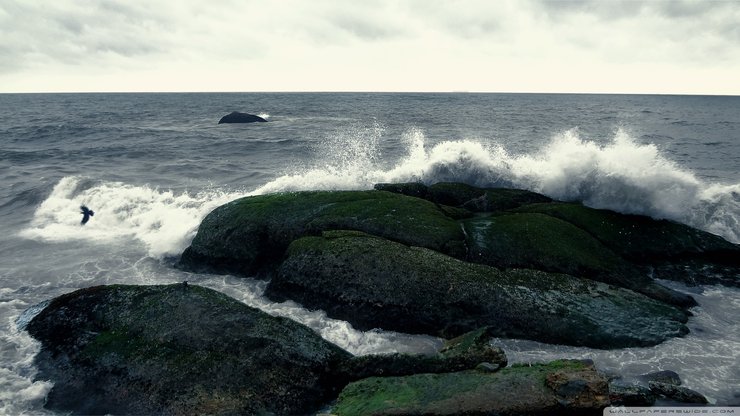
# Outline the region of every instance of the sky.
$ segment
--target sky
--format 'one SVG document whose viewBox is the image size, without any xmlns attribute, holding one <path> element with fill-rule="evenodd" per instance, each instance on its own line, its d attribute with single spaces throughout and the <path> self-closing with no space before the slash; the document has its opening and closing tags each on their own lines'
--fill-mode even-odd
<svg viewBox="0 0 740 416">
<path fill-rule="evenodd" d="M 740 1 L 656 0 L 649 1 L 593 0 L 552 1 L 538 0 L 207 0 L 0 0 L 0 92 L 267 91 L 421 91 L 706 94 L 740 95 Z"/>
</svg>

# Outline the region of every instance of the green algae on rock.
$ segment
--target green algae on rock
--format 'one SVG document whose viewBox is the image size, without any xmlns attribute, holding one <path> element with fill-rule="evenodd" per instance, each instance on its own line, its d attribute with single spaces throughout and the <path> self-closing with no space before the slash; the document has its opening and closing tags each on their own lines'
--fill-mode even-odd
<svg viewBox="0 0 740 416">
<path fill-rule="evenodd" d="M 192 285 L 177 284 L 165 286 L 109 286 L 84 289 L 56 298 L 28 324 L 28 332 L 42 343 L 42 349 L 36 359 L 39 370 L 37 378 L 53 380 L 54 385 L 47 398 L 46 406 L 57 411 L 91 414 L 255 414 L 259 413 L 296 414 L 314 410 L 334 394 L 335 385 L 327 370 L 350 358 L 349 353 L 326 341 L 309 328 L 285 318 L 274 317 L 236 301 L 218 292 Z"/>
<path fill-rule="evenodd" d="M 79 290 L 53 299 L 27 326 L 29 333 L 41 342 L 42 348 L 35 361 L 40 370 L 36 378 L 54 381 L 54 386 L 47 398 L 47 409 L 83 414 L 309 414 L 334 397 L 347 383 L 371 376 L 400 376 L 418 373 L 439 373 L 472 369 L 483 361 L 502 368 L 508 362 L 502 350 L 490 345 L 491 333 L 484 327 L 447 342 L 443 351 L 430 355 L 399 354 L 355 356 L 324 340 L 312 330 L 286 318 L 273 317 L 212 290 L 193 285 L 176 284 L 164 286 L 101 286 Z"/>
<path fill-rule="evenodd" d="M 536 415 L 565 415 L 594 414 L 609 405 L 609 393 L 607 380 L 594 369 L 592 365 L 579 361 L 560 360 L 548 364 L 524 365 L 509 367 L 493 373 L 469 371 L 440 374 L 420 374 L 403 377 L 368 378 L 348 385 L 340 394 L 337 402 L 332 410 L 334 414 L 359 416 L 372 415 L 451 415 L 455 414 Z"/>
<path fill-rule="evenodd" d="M 680 310 L 631 291 L 567 275 L 522 269 L 503 271 L 483 265 L 468 263 L 425 248 L 412 247 L 358 232 L 332 231 L 318 237 L 305 237 L 292 242 L 277 274 L 268 285 L 266 295 L 276 300 L 293 299 L 307 307 L 323 309 L 330 316 L 348 321 L 360 329 L 380 328 L 412 333 L 424 333 L 450 337 L 484 326 L 490 326 L 493 333 L 501 337 L 533 339 L 544 342 L 605 348 L 654 345 L 669 338 L 686 334 L 686 314 Z"/>
<path fill-rule="evenodd" d="M 252 275 L 267 268 L 273 267 L 278 263 L 287 247 L 293 240 L 306 235 L 316 235 L 325 230 L 340 229 L 358 230 L 407 244 L 426 247 L 455 256 L 464 257 L 465 253 L 463 232 L 459 224 L 433 203 L 417 198 L 381 191 L 344 191 L 322 192 L 317 191 L 275 194 L 241 198 L 217 208 L 204 219 L 190 247 L 183 253 L 180 263 L 183 267 L 197 270 L 205 267 L 247 275 Z"/>
<path fill-rule="evenodd" d="M 552 202 L 548 203 L 527 205 L 516 209 L 517 212 L 538 213 L 544 214 L 566 221 L 587 232 L 618 255 L 627 260 L 636 264 L 649 266 L 653 271 L 653 277 L 681 281 L 688 284 L 724 284 L 730 286 L 740 286 L 740 246 L 729 242 L 719 236 L 668 220 L 657 220 L 646 216 L 622 214 L 607 210 L 589 208 L 577 203 Z"/>
</svg>

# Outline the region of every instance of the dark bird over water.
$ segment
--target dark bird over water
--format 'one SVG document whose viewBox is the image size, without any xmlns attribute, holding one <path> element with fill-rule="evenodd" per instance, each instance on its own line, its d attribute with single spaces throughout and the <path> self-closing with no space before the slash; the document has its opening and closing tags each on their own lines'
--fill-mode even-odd
<svg viewBox="0 0 740 416">
<path fill-rule="evenodd" d="M 87 207 L 83 205 L 79 208 L 81 209 L 81 213 L 83 216 L 81 223 L 82 225 L 86 224 L 89 220 L 94 214 L 94 211 L 91 210 Z"/>
</svg>

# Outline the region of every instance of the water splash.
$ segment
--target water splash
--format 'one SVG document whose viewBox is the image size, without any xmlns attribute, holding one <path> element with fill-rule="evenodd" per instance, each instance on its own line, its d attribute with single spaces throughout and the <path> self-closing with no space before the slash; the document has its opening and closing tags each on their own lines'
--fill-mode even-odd
<svg viewBox="0 0 740 416">
<path fill-rule="evenodd" d="M 541 148 L 528 154 L 512 155 L 500 144 L 469 140 L 444 141 L 429 147 L 422 131 L 413 128 L 402 137 L 407 154 L 389 168 L 377 161 L 378 140 L 357 136 L 352 144 L 351 134 L 333 148 L 323 150 L 316 165 L 278 178 L 259 188 L 255 193 L 320 189 L 369 189 L 377 182 L 403 182 L 416 181 L 428 184 L 445 181 L 461 182 L 482 187 L 511 187 L 532 190 L 560 200 L 581 202 L 590 207 L 609 209 L 623 213 L 648 215 L 655 218 L 675 220 L 722 236 L 732 242 L 740 243 L 740 184 L 720 184 L 704 182 L 669 159 L 654 144 L 641 144 L 620 129 L 609 143 L 601 144 L 581 138 L 577 130 L 570 130 L 557 135 Z"/>
<path fill-rule="evenodd" d="M 193 195 L 186 193 L 176 194 L 172 191 L 115 182 L 92 182 L 76 176 L 63 178 L 36 210 L 30 226 L 20 233 L 21 237 L 53 242 L 88 240 L 99 242 L 114 242 L 133 237 L 145 245 L 150 256 L 159 257 L 178 254 L 187 247 L 203 217 L 214 208 L 244 194 L 230 193 L 218 190 L 203 191 Z M 80 223 L 79 207 L 84 203 L 97 213 L 84 227 Z"/>
</svg>

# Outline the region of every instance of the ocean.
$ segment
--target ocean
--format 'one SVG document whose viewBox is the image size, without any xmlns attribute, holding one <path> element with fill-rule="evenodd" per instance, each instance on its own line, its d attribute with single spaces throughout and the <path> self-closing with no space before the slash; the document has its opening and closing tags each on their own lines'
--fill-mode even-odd
<svg viewBox="0 0 740 416">
<path fill-rule="evenodd" d="M 53 414 L 42 407 L 51 383 L 35 379 L 33 360 L 40 347 L 22 328 L 47 299 L 76 289 L 103 284 L 163 284 L 185 281 L 216 289 L 269 313 L 294 318 L 354 354 L 434 351 L 441 343 L 440 339 L 376 330 L 360 332 L 345 322 L 328 318 L 322 311 L 309 311 L 292 302 L 275 303 L 264 297 L 265 281 L 225 275 L 191 274 L 172 267 L 194 235 L 202 218 L 215 207 L 241 196 L 298 190 L 371 189 L 376 182 L 424 182 L 457 181 L 479 186 L 512 187 L 533 190 L 560 200 L 580 201 L 589 206 L 683 222 L 740 244 L 740 97 L 628 95 L 353 93 L 153 93 L 149 94 L 0 94 L 0 297 L 0 414 Z M 496 340 L 513 362 L 536 362 L 562 357 L 593 358 L 600 370 L 629 377 L 666 368 L 679 372 L 687 386 L 704 394 L 715 404 L 740 402 L 740 289 L 717 286 L 687 287 L 665 281 L 672 288 L 691 293 L 700 304 L 689 321 L 690 335 L 652 347 L 607 351 L 544 344 L 520 340 Z M 262 115 L 269 123 L 217 125 L 219 118 L 235 110 Z M 80 226 L 82 204 L 96 211 L 88 225 Z"/>
</svg>

